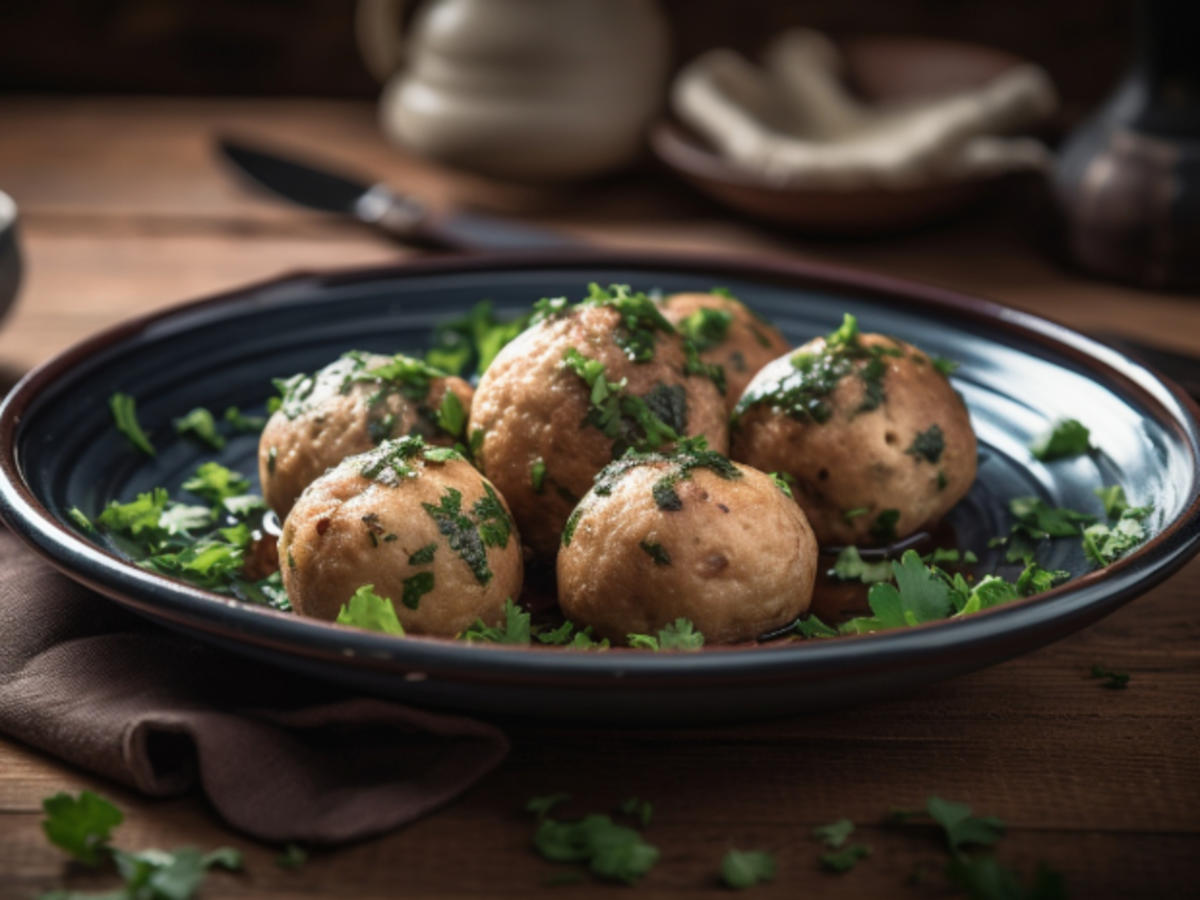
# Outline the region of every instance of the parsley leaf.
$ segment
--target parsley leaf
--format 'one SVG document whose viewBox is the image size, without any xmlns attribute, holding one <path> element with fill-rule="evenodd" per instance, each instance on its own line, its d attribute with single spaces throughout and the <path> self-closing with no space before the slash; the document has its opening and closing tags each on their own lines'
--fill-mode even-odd
<svg viewBox="0 0 1200 900">
<path fill-rule="evenodd" d="M 794 630 L 803 637 L 808 638 L 836 637 L 839 633 L 837 630 L 827 625 L 815 615 L 811 615 L 796 622 Z"/>
<path fill-rule="evenodd" d="M 727 338 L 729 328 L 733 320 L 733 314 L 726 310 L 703 307 L 694 311 L 677 324 L 678 330 L 691 340 L 700 353 L 720 345 Z"/>
<path fill-rule="evenodd" d="M 533 837 L 534 848 L 546 859 L 558 862 L 586 862 L 591 872 L 599 878 L 632 884 L 649 871 L 658 860 L 660 854 L 657 848 L 643 840 L 641 835 L 634 829 L 615 824 L 608 815 L 591 814 L 575 821 L 558 821 L 547 817 L 542 819 Z"/>
<path fill-rule="evenodd" d="M 539 643 L 550 645 L 567 646 L 576 649 L 587 649 L 604 650 L 610 648 L 610 643 L 607 638 L 598 640 L 594 638 L 591 625 L 580 629 L 573 622 L 566 620 L 558 627 L 551 629 L 540 626 L 534 628 L 533 633 Z"/>
<path fill-rule="evenodd" d="M 525 804 L 525 811 L 535 814 L 539 820 L 544 819 L 549 812 L 556 806 L 571 799 L 571 794 L 563 792 L 559 792 L 550 794 L 532 797 Z"/>
<path fill-rule="evenodd" d="M 812 830 L 813 837 L 821 841 L 828 847 L 832 849 L 840 848 L 854 831 L 856 826 L 849 820 L 844 818 L 830 824 L 818 826 Z"/>
<path fill-rule="evenodd" d="M 734 889 L 744 889 L 758 884 L 772 881 L 776 873 L 776 863 L 773 855 L 765 851 L 741 851 L 731 848 L 725 855 L 721 864 L 721 878 L 727 886 Z"/>
<path fill-rule="evenodd" d="M 117 391 L 109 397 L 109 407 L 117 429 L 124 435 L 135 448 L 150 456 L 156 456 L 156 451 L 140 425 L 136 412 L 136 401 L 132 396 Z"/>
<path fill-rule="evenodd" d="M 88 790 L 83 790 L 76 799 L 64 791 L 44 799 L 42 803 L 46 818 L 42 823 L 43 831 L 51 842 L 87 865 L 95 866 L 104 861 L 110 851 L 108 844 L 112 830 L 124 820 L 124 814 L 106 799 Z"/>
<path fill-rule="evenodd" d="M 1076 419 L 1064 419 L 1058 421 L 1047 431 L 1034 440 L 1029 449 L 1035 458 L 1044 462 L 1073 457 L 1087 453 L 1092 449 L 1089 429 Z"/>
<path fill-rule="evenodd" d="M 447 386 L 436 415 L 436 423 L 442 430 L 455 437 L 461 437 L 466 424 L 466 413 L 458 396 Z"/>
<path fill-rule="evenodd" d="M 1101 686 L 1108 689 L 1117 690 L 1125 690 L 1132 676 L 1128 673 L 1116 671 L 1097 664 L 1090 668 L 1090 677 L 1094 679 L 1104 679 Z"/>
<path fill-rule="evenodd" d="M 67 512 L 68 516 L 75 525 L 83 531 L 88 532 L 94 531 L 94 526 L 89 518 L 78 507 L 72 506 Z"/>
<path fill-rule="evenodd" d="M 945 447 L 944 433 L 938 424 L 933 424 L 926 431 L 920 432 L 916 435 L 911 444 L 905 452 L 919 459 L 923 459 L 932 464 L 937 463 L 940 459 Z"/>
<path fill-rule="evenodd" d="M 303 865 L 308 859 L 308 853 L 305 849 L 294 843 L 288 843 L 274 861 L 279 868 L 291 870 L 296 869 Z"/>
<path fill-rule="evenodd" d="M 112 500 L 95 520 L 100 527 L 114 532 L 127 534 L 132 537 L 147 542 L 151 542 L 160 536 L 164 530 L 159 523 L 168 501 L 167 491 L 160 487 L 146 493 L 139 493 L 135 500 L 123 504 Z"/>
<path fill-rule="evenodd" d="M 634 795 L 625 799 L 618 808 L 620 812 L 636 819 L 643 829 L 649 826 L 653 813 L 653 806 L 649 801 L 640 799 Z"/>
<path fill-rule="evenodd" d="M 491 300 L 483 300 L 478 303 L 464 316 L 438 325 L 434 332 L 431 347 L 424 356 L 428 363 L 446 372 L 460 374 L 473 368 L 476 373 L 482 374 L 502 348 L 525 329 L 530 319 L 529 313 L 511 321 L 502 322 L 495 317 Z"/>
<path fill-rule="evenodd" d="M 193 476 L 182 484 L 183 489 L 203 498 L 217 505 L 227 498 L 248 493 L 251 483 L 243 476 L 214 461 L 209 461 L 200 465 Z"/>
<path fill-rule="evenodd" d="M 959 856 L 951 859 L 946 870 L 947 878 L 977 900 L 1066 900 L 1067 896 L 1062 876 L 1039 861 L 1031 886 L 1025 889 L 1016 873 L 1000 864 L 993 856 L 984 855 L 976 857 Z"/>
<path fill-rule="evenodd" d="M 180 435 L 191 435 L 211 448 L 217 450 L 222 449 L 225 445 L 225 439 L 217 432 L 216 423 L 211 412 L 204 407 L 197 407 L 180 418 L 173 420 L 176 433 Z"/>
<path fill-rule="evenodd" d="M 669 552 L 662 544 L 644 539 L 638 545 L 653 561 L 656 566 L 670 566 L 672 563 Z"/>
<path fill-rule="evenodd" d="M 467 628 L 459 637 L 468 642 L 476 642 L 510 644 L 529 644 L 531 639 L 531 623 L 530 614 L 525 611 L 510 598 L 506 598 L 504 606 L 504 624 L 499 627 L 487 626 L 482 620 L 478 620 Z"/>
<path fill-rule="evenodd" d="M 1150 514 L 1151 507 L 1128 507 L 1122 511 L 1115 525 L 1097 523 L 1089 526 L 1083 531 L 1082 544 L 1085 555 L 1096 566 L 1105 566 L 1115 561 L 1145 540 L 1146 532 L 1142 520 Z"/>
<path fill-rule="evenodd" d="M 1009 501 L 1009 508 L 1020 529 L 1034 539 L 1050 537 L 1067 537 L 1081 534 L 1080 525 L 1095 522 L 1094 516 L 1063 507 L 1052 507 L 1037 497 L 1018 497 Z"/>
<path fill-rule="evenodd" d="M 403 590 L 402 597 L 402 602 L 405 607 L 414 610 L 419 608 L 420 598 L 434 589 L 434 572 L 424 571 L 404 579 L 402 586 Z"/>
<path fill-rule="evenodd" d="M 946 800 L 934 795 L 927 797 L 926 810 L 929 816 L 943 829 L 947 843 L 952 853 L 957 853 L 966 845 L 994 845 L 1004 832 L 1004 823 L 996 817 L 977 817 L 972 815 L 971 806 Z"/>
<path fill-rule="evenodd" d="M 860 581 L 867 584 L 892 580 L 893 574 L 891 562 L 886 560 L 870 563 L 863 560 L 857 547 L 850 545 L 840 551 L 835 561 L 834 567 L 827 574 L 838 581 Z"/>
<path fill-rule="evenodd" d="M 405 634 L 404 629 L 397 616 L 391 600 L 375 593 L 374 586 L 369 584 L 359 587 L 347 603 L 342 606 L 336 619 L 336 623 L 401 636 Z"/>
<path fill-rule="evenodd" d="M 852 870 L 861 859 L 868 857 L 871 853 L 870 846 L 863 844 L 853 844 L 841 850 L 822 853 L 819 858 L 820 863 L 823 868 L 840 874 Z"/>
<path fill-rule="evenodd" d="M 917 624 L 947 617 L 953 608 L 949 586 L 934 570 L 926 566 L 915 551 L 907 549 L 899 562 L 892 561 L 891 566 L 897 584 L 877 583 L 873 585 L 868 596 L 868 603 L 874 615 L 870 617 L 858 617 L 842 624 L 840 632 L 853 634 Z"/>
<path fill-rule="evenodd" d="M 237 406 L 228 406 L 223 413 L 223 420 L 231 426 L 236 432 L 257 433 L 265 426 L 266 419 L 260 416 L 250 416 L 243 414 Z"/>
<path fill-rule="evenodd" d="M 688 619 L 680 617 L 660 630 L 654 635 L 632 633 L 627 635 L 627 644 L 632 648 L 648 649 L 656 651 L 674 650 L 689 651 L 699 650 L 704 645 L 704 637 Z"/>
</svg>

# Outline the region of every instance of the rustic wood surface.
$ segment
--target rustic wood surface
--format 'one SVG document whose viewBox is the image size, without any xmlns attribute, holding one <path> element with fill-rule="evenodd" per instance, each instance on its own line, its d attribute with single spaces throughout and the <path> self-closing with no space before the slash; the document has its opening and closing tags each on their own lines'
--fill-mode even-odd
<svg viewBox="0 0 1200 900">
<path fill-rule="evenodd" d="M 997 857 L 1027 875 L 1039 860 L 1064 873 L 1071 897 L 1191 897 L 1200 883 L 1200 620 L 1194 612 L 1199 561 L 1094 627 L 1038 652 L 893 702 L 738 728 L 631 732 L 523 727 L 511 731 L 515 750 L 501 769 L 447 809 L 386 837 L 318 854 L 296 872 L 274 866 L 277 850 L 224 828 L 200 795 L 153 802 L 0 738 L 0 896 L 22 897 L 63 885 L 81 889 L 112 884 L 74 871 L 40 833 L 40 798 L 61 789 L 97 788 L 129 811 L 121 840 L 128 845 L 234 844 L 248 853 L 245 875 L 213 874 L 203 897 L 510 895 L 608 893 L 611 886 L 544 887 L 555 868 L 529 852 L 531 824 L 518 808 L 531 795 L 566 789 L 576 795 L 576 811 L 604 810 L 632 793 L 655 802 L 649 837 L 662 851 L 662 861 L 636 890 L 646 896 L 720 890 L 715 873 L 727 847 L 776 852 L 780 874 L 760 896 L 949 897 L 940 873 L 946 856 L 929 832 L 883 828 L 879 821 L 890 807 L 919 805 L 931 793 L 966 802 L 1009 823 Z M 774 251 L 836 261 L 958 288 L 1052 316 L 1084 330 L 1119 332 L 1200 354 L 1200 304 L 1193 298 L 1090 281 L 1059 268 L 1030 245 L 1035 226 L 1005 197 L 948 225 L 884 241 L 812 242 L 739 223 L 652 169 L 551 196 L 453 175 L 399 155 L 378 138 L 369 105 L 346 102 L 0 98 L 0 185 L 19 202 L 29 273 L 21 299 L 0 335 L 0 367 L 11 377 L 90 332 L 130 315 L 284 271 L 391 261 L 407 252 L 354 227 L 248 195 L 212 159 L 209 136 L 222 129 L 297 142 L 390 180 L 436 204 L 471 202 L 545 222 L 610 246 Z M 822 873 L 810 828 L 842 817 L 853 818 L 874 854 L 845 876 Z M 1104 690 L 1086 674 L 1094 662 L 1133 673 L 1127 691 Z"/>
</svg>

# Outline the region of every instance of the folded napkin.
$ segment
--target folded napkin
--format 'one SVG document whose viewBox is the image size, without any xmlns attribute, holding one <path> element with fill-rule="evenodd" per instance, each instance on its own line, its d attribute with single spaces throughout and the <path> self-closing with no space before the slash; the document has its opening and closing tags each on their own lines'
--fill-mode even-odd
<svg viewBox="0 0 1200 900">
<path fill-rule="evenodd" d="M 0 731 L 80 766 L 156 797 L 179 794 L 198 783 L 228 824 L 264 840 L 330 843 L 356 839 L 403 824 L 448 802 L 499 763 L 509 749 L 505 736 L 491 725 L 372 699 L 349 697 L 317 682 L 227 654 L 153 626 L 54 571 L 8 532 L 0 531 Z"/>
<path fill-rule="evenodd" d="M 761 69 L 727 48 L 709 51 L 688 64 L 677 77 L 671 91 L 674 112 L 733 163 L 779 186 L 839 190 L 868 187 L 905 188 L 975 178 L 1013 170 L 1046 168 L 1051 157 L 1043 145 L 1029 138 L 1001 136 L 1040 122 L 1054 110 L 1058 99 L 1046 72 L 1033 65 L 1017 65 L 978 87 L 889 106 L 866 106 L 848 92 L 843 79 L 844 62 L 836 46 L 822 34 L 802 29 L 782 33 L 767 47 Z"/>
</svg>

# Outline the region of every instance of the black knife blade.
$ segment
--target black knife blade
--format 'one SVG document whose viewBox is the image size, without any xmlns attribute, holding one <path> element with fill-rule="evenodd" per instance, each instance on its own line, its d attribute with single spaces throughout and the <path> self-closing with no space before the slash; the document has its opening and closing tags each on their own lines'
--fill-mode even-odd
<svg viewBox="0 0 1200 900">
<path fill-rule="evenodd" d="M 513 222 L 500 217 L 465 211 L 436 216 L 415 199 L 394 192 L 385 185 L 337 169 L 320 162 L 306 160 L 231 137 L 219 137 L 216 144 L 224 158 L 255 183 L 282 198 L 311 209 L 350 216 L 403 242 L 445 249 L 472 251 L 555 248 L 579 245 L 576 241 L 558 233 Z"/>
</svg>

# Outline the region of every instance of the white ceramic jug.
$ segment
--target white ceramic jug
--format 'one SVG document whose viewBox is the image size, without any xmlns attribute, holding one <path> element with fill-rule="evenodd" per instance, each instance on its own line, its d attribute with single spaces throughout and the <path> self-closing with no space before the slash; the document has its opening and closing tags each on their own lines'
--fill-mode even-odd
<svg viewBox="0 0 1200 900">
<path fill-rule="evenodd" d="M 401 26 L 406 0 L 359 0 L 356 26 L 359 45 L 368 67 L 386 84 L 380 107 L 384 132 L 404 146 L 445 163 L 493 175 L 524 180 L 564 180 L 594 175 L 626 164 L 639 150 L 644 129 L 661 104 L 668 64 L 669 46 L 667 24 L 653 0 L 427 0 L 418 7 L 406 34 Z"/>
</svg>

